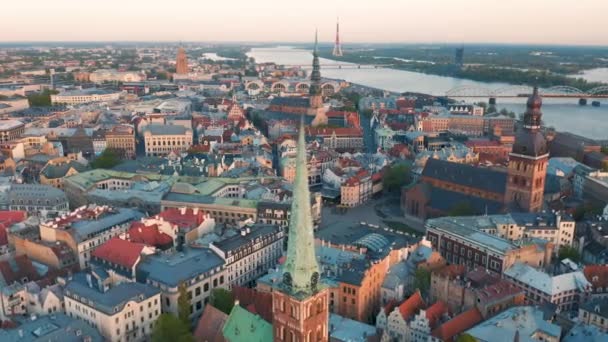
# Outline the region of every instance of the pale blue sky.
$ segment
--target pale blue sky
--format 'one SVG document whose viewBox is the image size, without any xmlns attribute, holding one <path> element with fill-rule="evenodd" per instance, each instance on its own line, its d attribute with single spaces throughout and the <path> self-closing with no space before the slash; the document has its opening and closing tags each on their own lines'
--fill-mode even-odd
<svg viewBox="0 0 608 342">
<path fill-rule="evenodd" d="M 343 42 L 476 42 L 576 44 L 608 45 L 608 0 L 210 0 L 2 0 L 2 13 L 0 17 L 0 41 L 89 41 L 93 40 L 128 41 L 137 40 L 180 41 L 310 41 L 316 26 L 319 30 L 321 41 L 333 41 L 336 16 L 340 17 Z"/>
</svg>

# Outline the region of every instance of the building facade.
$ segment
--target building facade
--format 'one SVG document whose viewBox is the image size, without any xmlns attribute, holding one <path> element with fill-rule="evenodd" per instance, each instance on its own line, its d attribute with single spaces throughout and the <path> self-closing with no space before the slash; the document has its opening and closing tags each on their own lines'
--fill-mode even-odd
<svg viewBox="0 0 608 342">
<path fill-rule="evenodd" d="M 259 224 L 244 227 L 239 234 L 221 241 L 211 243 L 210 248 L 218 254 L 225 262 L 225 266 L 227 271 L 229 288 L 233 286 L 242 286 L 251 285 L 258 278 L 267 273 L 269 269 L 274 268 L 277 264 L 278 260 L 282 254 L 285 234 L 283 228 L 277 225 L 260 225 Z"/>
<path fill-rule="evenodd" d="M 176 151 L 179 152 L 185 152 L 193 145 L 193 137 L 192 130 L 178 125 L 148 125 L 145 130 L 144 133 L 145 152 L 147 156 L 164 156 Z"/>
</svg>

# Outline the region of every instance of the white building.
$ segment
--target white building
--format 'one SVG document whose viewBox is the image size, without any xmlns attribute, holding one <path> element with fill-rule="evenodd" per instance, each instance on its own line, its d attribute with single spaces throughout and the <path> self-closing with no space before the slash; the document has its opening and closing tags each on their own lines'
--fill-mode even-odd
<svg viewBox="0 0 608 342">
<path fill-rule="evenodd" d="M 275 267 L 279 258 L 282 254 L 285 234 L 283 228 L 277 225 L 265 225 L 257 224 L 244 227 L 240 234 L 211 244 L 210 248 L 218 254 L 225 261 L 227 272 L 229 289 L 234 285 L 241 286 L 249 285 L 255 280 L 268 272 L 268 270 Z"/>
<path fill-rule="evenodd" d="M 228 288 L 227 276 L 224 266 L 224 260 L 208 248 L 178 248 L 177 253 L 167 254 L 160 254 L 148 256 L 138 264 L 138 277 L 137 281 L 146 283 L 161 290 L 162 312 L 178 315 L 178 302 L 180 285 L 185 287 L 191 306 L 191 321 L 196 321 L 202 314 L 204 307 L 208 302 L 212 290 L 216 288 Z"/>
<path fill-rule="evenodd" d="M 150 285 L 133 282 L 114 283 L 111 278 L 106 278 L 102 274 L 90 273 L 79 273 L 73 276 L 66 285 L 64 293 L 66 315 L 83 320 L 97 329 L 107 341 L 115 342 L 134 341 L 144 341 L 149 340 L 156 320 L 161 313 L 161 304 L 160 291 Z"/>
<path fill-rule="evenodd" d="M 192 130 L 179 125 L 165 125 L 151 124 L 146 127 L 144 132 L 145 152 L 147 156 L 163 156 L 175 151 L 181 152 L 185 152 L 193 145 L 193 135 Z"/>
<path fill-rule="evenodd" d="M 529 265 L 521 263 L 516 263 L 502 273 L 504 278 L 512 282 L 523 290 L 526 296 L 526 303 L 533 305 L 541 305 L 545 303 L 551 303 L 557 305 L 561 311 L 577 310 L 579 305 L 587 299 L 592 291 L 592 286 L 586 278 L 582 271 L 576 271 L 553 276 L 547 273 L 538 270 Z"/>
<path fill-rule="evenodd" d="M 93 72 L 89 75 L 89 79 L 92 83 L 96 83 L 98 84 L 106 82 L 139 82 L 144 81 L 146 77 L 145 74 L 129 71 L 125 71 L 123 72 L 112 69 L 101 69 Z"/>
<path fill-rule="evenodd" d="M 101 89 L 92 88 L 90 89 L 76 90 L 72 91 L 68 91 L 57 94 L 51 95 L 51 102 L 54 104 L 66 104 L 71 105 L 87 103 L 100 102 L 113 102 L 119 100 L 121 95 L 121 92 L 110 91 Z"/>
<path fill-rule="evenodd" d="M 60 284 L 56 284 L 43 288 L 42 288 L 35 282 L 31 282 L 25 285 L 25 301 L 27 313 L 31 315 L 44 315 L 64 312 L 64 302 L 63 289 Z"/>
</svg>

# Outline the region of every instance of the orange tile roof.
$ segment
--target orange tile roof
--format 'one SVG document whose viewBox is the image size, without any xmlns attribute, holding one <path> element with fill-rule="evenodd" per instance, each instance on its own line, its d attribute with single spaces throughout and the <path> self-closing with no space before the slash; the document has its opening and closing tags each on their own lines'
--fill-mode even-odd
<svg viewBox="0 0 608 342">
<path fill-rule="evenodd" d="M 442 316 L 448 312 L 448 308 L 446 304 L 441 301 L 439 301 L 434 304 L 428 308 L 426 310 L 426 316 L 429 321 L 429 325 L 430 327 L 434 327 L 438 322 Z"/>
<path fill-rule="evenodd" d="M 588 281 L 592 284 L 593 288 L 608 288 L 608 265 L 588 265 L 584 267 L 583 272 Z"/>
<path fill-rule="evenodd" d="M 125 267 L 128 269 L 132 269 L 139 259 L 142 251 L 145 246 L 145 244 L 135 243 L 115 237 L 114 237 L 95 249 L 91 254 L 91 256 Z"/>
<path fill-rule="evenodd" d="M 424 307 L 425 303 L 419 291 L 417 291 L 399 306 L 399 310 L 404 320 L 408 321 L 407 320 L 413 316 L 416 312 Z"/>
<path fill-rule="evenodd" d="M 482 316 L 478 309 L 474 307 L 458 315 L 449 321 L 445 323 L 433 330 L 431 334 L 435 337 L 447 342 L 453 341 L 455 336 L 469 329 L 477 324 L 483 320 Z"/>
</svg>

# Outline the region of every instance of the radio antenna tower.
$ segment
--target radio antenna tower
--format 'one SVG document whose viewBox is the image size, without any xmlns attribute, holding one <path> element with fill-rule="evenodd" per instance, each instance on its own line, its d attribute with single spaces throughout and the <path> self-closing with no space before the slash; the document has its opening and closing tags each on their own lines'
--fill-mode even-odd
<svg viewBox="0 0 608 342">
<path fill-rule="evenodd" d="M 343 56 L 342 48 L 341 46 L 339 32 L 339 18 L 337 19 L 336 32 L 336 36 L 334 48 L 332 53 L 333 55 L 338 57 Z"/>
</svg>

